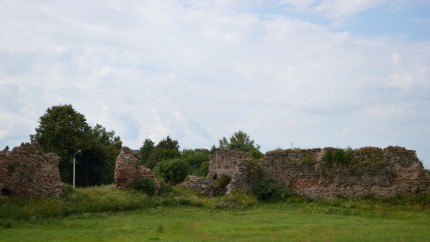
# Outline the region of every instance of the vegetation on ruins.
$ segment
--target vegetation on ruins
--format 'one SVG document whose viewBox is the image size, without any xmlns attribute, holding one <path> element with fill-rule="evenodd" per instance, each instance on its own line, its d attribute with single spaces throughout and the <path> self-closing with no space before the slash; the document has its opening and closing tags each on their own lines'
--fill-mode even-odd
<svg viewBox="0 0 430 242">
<path fill-rule="evenodd" d="M 349 147 L 345 149 L 335 148 L 328 148 L 324 149 L 326 150 L 323 158 L 325 166 L 330 167 L 334 165 L 332 164 L 348 164 L 350 163 L 352 159 L 353 149 Z"/>
<path fill-rule="evenodd" d="M 288 188 L 277 183 L 271 178 L 266 176 L 265 176 L 255 184 L 252 191 L 255 196 L 261 201 L 268 201 L 272 202 L 277 201 L 283 201 L 290 197 L 294 195 L 294 193 L 288 189 Z"/>
<path fill-rule="evenodd" d="M 76 155 L 76 186 L 87 186 L 112 183 L 115 164 L 115 160 L 121 148 L 122 144 L 120 137 L 115 135 L 115 131 L 107 131 L 106 128 L 98 124 L 93 127 L 89 126 L 84 115 L 74 110 L 73 105 L 60 105 L 48 108 L 45 114 L 39 118 L 39 125 L 35 130 L 35 134 L 30 135 L 30 139 L 37 142 L 42 148 L 44 152 L 51 152 L 55 153 L 61 157 L 59 168 L 62 181 L 70 184 L 72 181 L 72 162 L 74 154 L 79 150 L 83 151 Z"/>
<path fill-rule="evenodd" d="M 212 148 L 212 152 L 214 152 L 218 149 L 227 149 L 241 151 L 249 152 L 251 156 L 252 157 L 258 159 L 262 158 L 264 156 L 263 155 L 260 151 L 260 146 L 256 144 L 254 140 L 250 138 L 248 134 L 243 131 L 240 130 L 236 132 L 228 139 L 224 137 L 219 140 L 219 144 L 218 148 L 214 145 Z"/>
</svg>

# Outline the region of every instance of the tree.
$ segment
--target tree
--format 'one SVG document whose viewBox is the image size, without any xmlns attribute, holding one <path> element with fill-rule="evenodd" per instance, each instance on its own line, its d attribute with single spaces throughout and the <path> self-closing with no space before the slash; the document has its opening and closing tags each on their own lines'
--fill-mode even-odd
<svg viewBox="0 0 430 242">
<path fill-rule="evenodd" d="M 249 152 L 253 158 L 260 158 L 264 155 L 259 151 L 260 147 L 260 146 L 255 144 L 255 141 L 250 138 L 250 136 L 243 131 L 238 131 L 233 134 L 228 140 L 224 136 L 223 138 L 219 140 L 219 148 L 222 149 L 228 149 L 242 151 Z"/>
<path fill-rule="evenodd" d="M 166 138 L 162 140 L 157 144 L 156 148 L 161 149 L 171 150 L 175 150 L 179 152 L 179 145 L 178 141 L 174 140 L 172 140 L 168 135 Z"/>
<path fill-rule="evenodd" d="M 178 141 L 174 140 L 172 140 L 168 135 L 167 137 L 159 142 L 152 151 L 150 155 L 149 156 L 147 166 L 148 168 L 153 169 L 157 164 L 158 163 L 164 160 L 177 158 L 180 157 L 179 146 Z"/>
<path fill-rule="evenodd" d="M 164 160 L 158 163 L 154 170 L 156 174 L 163 178 L 163 180 L 171 185 L 175 185 L 180 183 L 184 181 L 187 176 L 189 172 L 189 168 L 187 163 L 181 159 L 171 159 L 167 160 Z"/>
<path fill-rule="evenodd" d="M 139 152 L 141 159 L 141 163 L 146 166 L 147 166 L 149 159 L 150 156 L 155 147 L 154 144 L 154 142 L 150 139 L 145 139 L 145 140 L 142 146 L 139 151 Z"/>
<path fill-rule="evenodd" d="M 59 166 L 60 175 L 63 182 L 71 183 L 72 179 L 72 164 L 73 154 L 77 151 L 83 148 L 82 142 L 90 132 L 90 128 L 86 121 L 85 116 L 75 111 L 71 105 L 61 105 L 59 106 L 55 106 L 48 108 L 45 114 L 40 117 L 39 124 L 35 134 L 30 136 L 30 139 L 39 143 L 39 144 L 45 152 L 53 152 L 60 156 L 61 160 Z"/>
<path fill-rule="evenodd" d="M 61 157 L 59 168 L 62 181 L 68 183 L 72 183 L 72 162 L 74 154 L 79 150 L 83 151 L 76 155 L 76 184 L 79 186 L 84 186 L 109 183 L 113 181 L 114 163 L 122 144 L 120 137 L 116 137 L 114 131 L 108 132 L 102 125 L 97 125 L 92 129 L 86 122 L 85 116 L 75 111 L 72 105 L 61 105 L 48 108 L 45 114 L 39 118 L 39 127 L 35 128 L 36 133 L 30 136 L 31 140 L 39 143 L 44 152 L 53 152 Z"/>
<path fill-rule="evenodd" d="M 190 174 L 195 175 L 201 176 L 205 177 L 206 176 L 208 172 L 209 150 L 205 149 L 187 149 L 182 151 L 181 157 L 184 161 L 188 163 L 190 168 Z"/>
<path fill-rule="evenodd" d="M 115 161 L 120 151 L 122 144 L 120 137 L 116 136 L 114 131 L 107 131 L 101 124 L 97 124 L 92 129 L 86 144 L 84 146 L 80 159 L 79 165 L 81 168 L 77 176 L 78 185 L 91 185 L 110 184 L 114 182 Z"/>
</svg>

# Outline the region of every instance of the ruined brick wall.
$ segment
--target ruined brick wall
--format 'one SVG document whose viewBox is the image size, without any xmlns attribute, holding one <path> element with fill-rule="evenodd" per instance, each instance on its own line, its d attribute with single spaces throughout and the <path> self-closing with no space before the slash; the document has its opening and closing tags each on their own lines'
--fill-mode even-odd
<svg viewBox="0 0 430 242">
<path fill-rule="evenodd" d="M 210 179 L 215 180 L 223 175 L 227 175 L 231 180 L 227 187 L 226 195 L 238 191 L 249 192 L 251 189 L 249 181 L 249 176 L 251 165 L 251 159 L 248 152 L 235 151 L 231 150 L 225 150 L 223 149 L 218 151 L 210 157 L 209 164 L 209 170 L 207 178 Z"/>
<path fill-rule="evenodd" d="M 187 176 L 182 185 L 192 190 L 201 194 L 209 196 L 213 196 L 214 194 L 214 180 L 206 178 L 195 176 Z"/>
<path fill-rule="evenodd" d="M 299 149 L 279 150 L 267 152 L 261 163 L 264 173 L 280 183 L 287 186 L 298 194 L 314 198 L 319 197 L 327 198 L 340 196 L 351 198 L 357 198 L 370 196 L 377 197 L 390 197 L 398 194 L 407 195 L 430 190 L 429 181 L 429 177 L 425 171 L 422 164 L 418 159 L 414 151 L 399 147 L 388 147 L 384 149 L 369 147 L 353 150 L 351 161 L 346 164 L 335 164 L 331 167 L 325 167 L 323 159 L 324 155 L 327 149 L 321 149 L 303 150 Z"/>
<path fill-rule="evenodd" d="M 122 189 L 132 189 L 135 181 L 136 181 L 145 177 L 149 177 L 154 179 L 156 183 L 157 189 L 158 191 L 160 187 L 159 181 L 155 177 L 152 171 L 139 164 L 139 160 L 128 147 L 122 147 L 121 151 L 116 160 L 114 179 L 115 179 L 116 187 Z"/>
<path fill-rule="evenodd" d="M 25 143 L 18 147 L 15 147 L 11 152 L 7 149 L 0 152 L 0 187 L 2 195 L 19 195 L 35 197 L 40 197 L 56 195 L 60 194 L 62 192 L 63 184 L 62 184 L 58 167 L 60 159 L 60 157 L 53 153 L 45 154 L 37 143 Z"/>
</svg>

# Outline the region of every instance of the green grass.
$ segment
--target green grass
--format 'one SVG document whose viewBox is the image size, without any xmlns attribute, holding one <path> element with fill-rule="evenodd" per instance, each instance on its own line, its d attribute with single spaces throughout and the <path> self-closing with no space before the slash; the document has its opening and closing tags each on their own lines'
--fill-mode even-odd
<svg viewBox="0 0 430 242">
<path fill-rule="evenodd" d="M 175 207 L 148 209 L 142 209 L 130 212 L 91 214 L 82 214 L 59 219 L 48 219 L 34 223 L 26 221 L 16 221 L 9 229 L 0 229 L 0 241 L 148 241 L 152 240 L 171 241 L 315 241 L 425 241 L 430 239 L 430 232 L 428 228 L 430 218 L 429 213 L 409 212 L 408 218 L 393 218 L 350 216 L 303 211 L 301 206 L 285 204 L 263 205 L 245 210 L 210 210 L 202 208 L 186 207 Z"/>
<path fill-rule="evenodd" d="M 430 193 L 413 196 L 378 200 L 374 199 L 360 200 L 338 199 L 311 200 L 300 197 L 292 197 L 283 202 L 273 203 L 260 203 L 252 196 L 240 194 L 228 197 L 224 196 L 212 198 L 204 197 L 177 185 L 170 193 L 152 197 L 136 192 L 116 190 L 112 185 L 91 188 L 79 189 L 70 189 L 60 197 L 37 199 L 0 197 L 0 241 L 184 241 L 399 241 L 430 241 Z"/>
</svg>

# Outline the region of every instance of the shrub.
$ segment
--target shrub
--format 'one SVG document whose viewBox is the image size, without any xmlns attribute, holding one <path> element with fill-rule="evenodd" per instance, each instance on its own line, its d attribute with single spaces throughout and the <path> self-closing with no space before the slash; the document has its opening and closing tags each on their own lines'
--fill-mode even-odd
<svg viewBox="0 0 430 242">
<path fill-rule="evenodd" d="M 136 190 L 141 191 L 147 194 L 147 195 L 154 196 L 156 193 L 156 187 L 155 180 L 152 178 L 148 177 L 144 177 L 144 178 L 137 180 L 134 182 L 133 187 Z"/>
<path fill-rule="evenodd" d="M 172 190 L 172 186 L 164 181 L 165 180 L 160 180 L 160 189 L 159 194 L 163 194 L 170 193 Z"/>
<path fill-rule="evenodd" d="M 323 160 L 324 160 L 324 165 L 330 168 L 333 164 L 337 163 L 342 164 L 348 164 L 350 163 L 352 159 L 352 155 L 353 151 L 352 148 L 341 149 L 337 148 L 327 148 L 326 152 L 325 152 Z"/>
<path fill-rule="evenodd" d="M 165 160 L 158 163 L 154 170 L 157 175 L 164 179 L 164 181 L 165 181 L 171 185 L 175 185 L 180 183 L 184 181 L 187 176 L 189 172 L 189 168 L 187 163 L 184 161 L 180 159 L 172 159 L 168 160 Z"/>
<path fill-rule="evenodd" d="M 293 195 L 293 193 L 287 188 L 278 184 L 272 179 L 268 177 L 263 177 L 256 185 L 253 189 L 254 194 L 259 200 L 264 201 L 280 201 L 285 199 Z"/>
<path fill-rule="evenodd" d="M 12 220 L 8 219 L 0 219 L 0 228 L 12 228 Z"/>
</svg>

